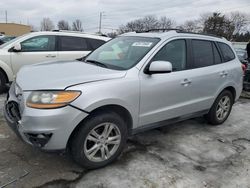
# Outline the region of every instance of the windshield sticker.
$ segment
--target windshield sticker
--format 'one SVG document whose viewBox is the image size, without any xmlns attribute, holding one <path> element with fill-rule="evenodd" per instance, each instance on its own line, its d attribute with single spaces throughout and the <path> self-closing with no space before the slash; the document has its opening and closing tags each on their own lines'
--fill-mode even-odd
<svg viewBox="0 0 250 188">
<path fill-rule="evenodd" d="M 150 42 L 135 42 L 131 45 L 133 46 L 140 47 L 149 47 L 154 43 Z"/>
</svg>

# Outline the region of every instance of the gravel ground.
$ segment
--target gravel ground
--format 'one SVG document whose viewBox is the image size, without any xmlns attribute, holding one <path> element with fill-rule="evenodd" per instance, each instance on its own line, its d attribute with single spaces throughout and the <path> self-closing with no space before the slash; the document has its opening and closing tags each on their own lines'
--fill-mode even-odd
<svg viewBox="0 0 250 188">
<path fill-rule="evenodd" d="M 78 166 L 65 154 L 47 153 L 42 152 L 27 145 L 20 141 L 16 136 L 7 126 L 1 112 L 0 115 L 0 187 L 9 182 L 17 180 L 6 187 L 38 187 L 42 188 L 49 187 L 89 187 L 93 188 L 102 187 L 113 188 L 142 187 L 142 188 L 179 187 L 250 187 L 250 99 L 241 98 L 235 105 L 229 118 L 223 125 L 215 127 L 207 125 L 203 118 L 198 118 L 167 126 L 140 134 L 130 138 L 124 152 L 116 162 L 104 168 L 96 170 L 88 171 Z M 0 95 L 0 110 L 2 111 L 5 95 Z"/>
</svg>

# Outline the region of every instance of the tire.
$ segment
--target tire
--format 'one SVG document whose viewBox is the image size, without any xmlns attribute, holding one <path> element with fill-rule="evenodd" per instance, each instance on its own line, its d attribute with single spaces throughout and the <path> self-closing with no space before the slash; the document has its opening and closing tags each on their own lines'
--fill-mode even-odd
<svg viewBox="0 0 250 188">
<path fill-rule="evenodd" d="M 108 112 L 104 113 L 100 113 L 96 114 L 84 121 L 78 130 L 73 139 L 71 145 L 71 153 L 74 160 L 79 164 L 85 168 L 90 169 L 94 169 L 103 167 L 112 162 L 120 155 L 126 143 L 127 137 L 127 126 L 123 119 L 117 114 L 113 112 Z M 107 130 L 111 130 L 109 134 L 106 134 L 110 140 L 116 136 L 118 138 L 112 141 L 107 142 L 109 141 L 105 138 L 104 129 L 107 128 Z M 107 149 L 110 150 L 108 155 Z M 112 142 L 117 144 L 109 144 Z M 120 142 L 119 139 L 119 133 L 120 135 Z M 104 157 L 102 155 L 104 152 Z"/>
<path fill-rule="evenodd" d="M 228 90 L 224 90 L 224 91 L 220 93 L 220 94 L 216 99 L 209 112 L 206 116 L 206 118 L 211 125 L 219 125 L 225 122 L 230 114 L 234 100 L 233 94 Z M 226 103 L 226 99 L 229 100 L 229 101 L 226 106 L 223 106 L 223 109 L 220 102 L 224 103 L 222 104 Z"/>
<path fill-rule="evenodd" d="M 4 73 L 0 70 L 0 94 L 4 93 L 7 89 L 6 85 L 7 83 L 7 79 Z"/>
</svg>

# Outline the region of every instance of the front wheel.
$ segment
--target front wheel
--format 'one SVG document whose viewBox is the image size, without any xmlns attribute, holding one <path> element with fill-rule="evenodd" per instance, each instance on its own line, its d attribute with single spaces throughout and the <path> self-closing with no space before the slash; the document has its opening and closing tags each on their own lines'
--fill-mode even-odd
<svg viewBox="0 0 250 188">
<path fill-rule="evenodd" d="M 0 69 L 0 94 L 4 93 L 7 89 L 6 84 L 7 84 L 7 80 L 5 75 Z"/>
<path fill-rule="evenodd" d="M 227 90 L 224 90 L 217 98 L 214 103 L 206 117 L 207 117 L 208 122 L 213 125 L 218 125 L 223 123 L 227 119 L 230 114 L 234 100 L 233 102 L 233 96 L 231 92 Z"/>
<path fill-rule="evenodd" d="M 114 161 L 120 154 L 126 142 L 127 136 L 127 127 L 124 121 L 118 114 L 112 112 L 108 112 L 110 113 L 97 114 L 90 118 L 82 124 L 80 128 L 76 134 L 76 136 L 73 140 L 71 148 L 73 159 L 79 164 L 86 168 L 91 169 L 99 168 L 104 166 Z"/>
</svg>

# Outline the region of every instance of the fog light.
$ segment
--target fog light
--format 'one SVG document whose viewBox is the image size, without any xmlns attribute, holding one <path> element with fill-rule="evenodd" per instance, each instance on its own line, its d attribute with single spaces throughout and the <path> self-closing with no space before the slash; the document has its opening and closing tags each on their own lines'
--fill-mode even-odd
<svg viewBox="0 0 250 188">
<path fill-rule="evenodd" d="M 35 147 L 39 147 L 39 148 L 43 147 L 47 144 L 50 139 L 52 135 L 52 133 L 41 133 L 37 134 L 31 133 L 25 133 L 25 134 L 28 139 Z"/>
</svg>

